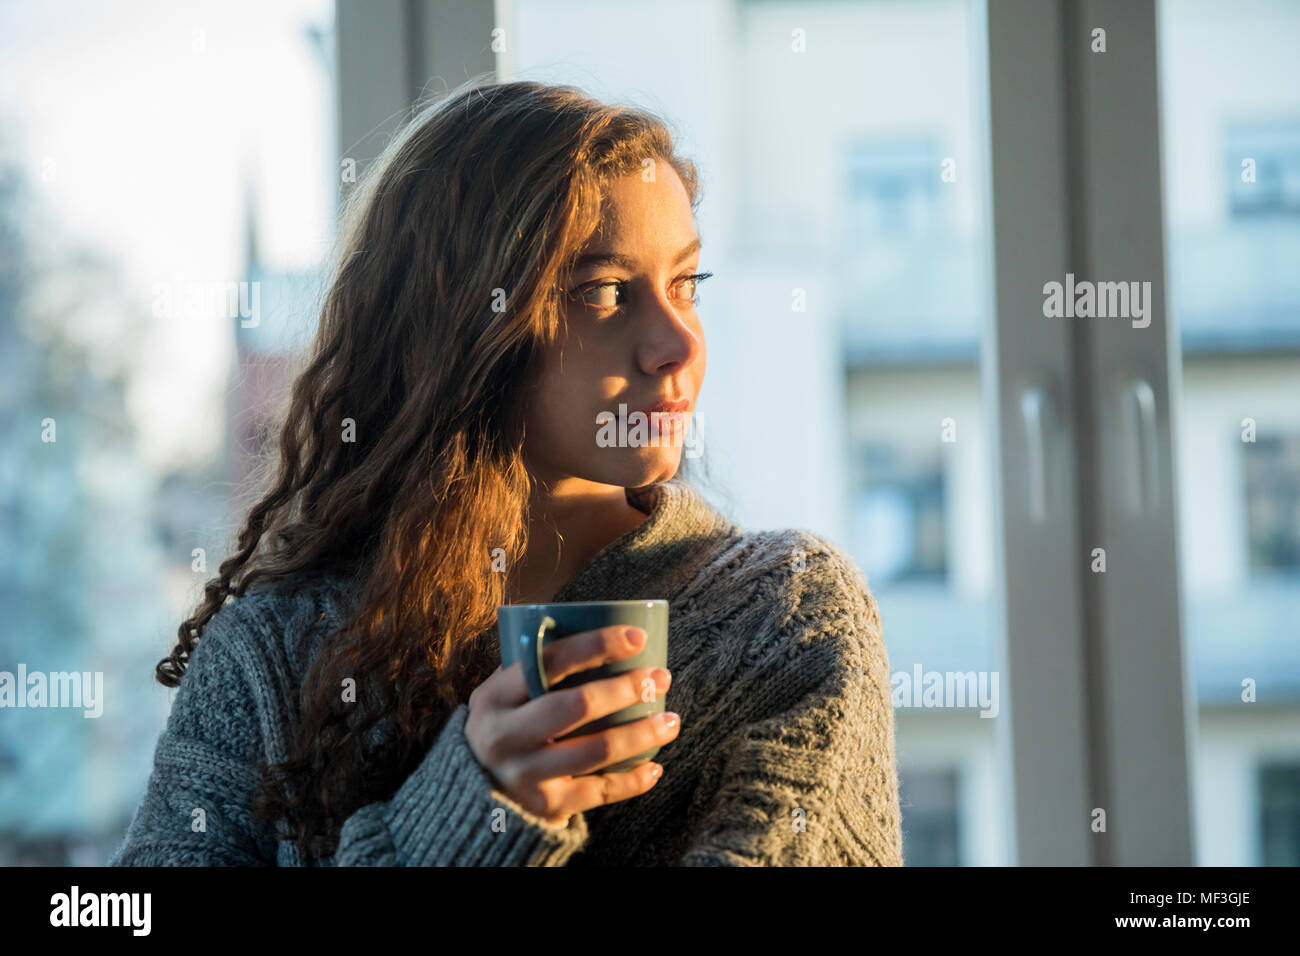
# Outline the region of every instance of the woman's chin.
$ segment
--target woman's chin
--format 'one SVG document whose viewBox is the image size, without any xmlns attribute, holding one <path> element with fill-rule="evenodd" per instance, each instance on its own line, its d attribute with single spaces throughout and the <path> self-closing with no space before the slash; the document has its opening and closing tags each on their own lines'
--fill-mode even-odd
<svg viewBox="0 0 1300 956">
<path fill-rule="evenodd" d="M 599 471 L 609 476 L 600 481 L 629 488 L 641 487 L 670 479 L 677 473 L 681 459 L 681 448 L 644 448 L 640 449 L 619 449 L 627 459 L 618 463 L 616 467 L 611 468 L 607 462 Z"/>
</svg>

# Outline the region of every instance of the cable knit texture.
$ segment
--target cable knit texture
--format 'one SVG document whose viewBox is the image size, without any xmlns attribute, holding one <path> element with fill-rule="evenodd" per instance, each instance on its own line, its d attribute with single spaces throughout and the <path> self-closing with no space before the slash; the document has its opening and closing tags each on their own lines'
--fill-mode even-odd
<svg viewBox="0 0 1300 956">
<path fill-rule="evenodd" d="M 604 548 L 559 591 L 555 601 L 666 599 L 670 602 L 669 668 L 674 676 L 665 705 L 682 716 L 681 732 L 656 756 L 665 773 L 649 793 L 575 814 L 566 828 L 552 827 L 495 788 L 465 739 L 466 702 L 455 710 L 421 762 L 388 799 L 361 807 L 344 822 L 333 857 L 306 861 L 251 811 L 251 794 L 265 763 L 284 759 L 286 731 L 297 718 L 298 688 L 326 630 L 343 624 L 355 582 L 337 576 L 282 580 L 230 601 L 214 616 L 196 645 L 157 747 L 147 790 L 110 865 L 413 866 L 458 865 L 555 866 L 666 865 L 719 866 L 810 865 L 902 865 L 902 838 L 888 664 L 878 610 L 859 567 L 829 540 L 805 530 L 747 532 L 728 521 L 682 479 L 627 491 L 628 501 L 649 515 L 639 526 Z"/>
</svg>

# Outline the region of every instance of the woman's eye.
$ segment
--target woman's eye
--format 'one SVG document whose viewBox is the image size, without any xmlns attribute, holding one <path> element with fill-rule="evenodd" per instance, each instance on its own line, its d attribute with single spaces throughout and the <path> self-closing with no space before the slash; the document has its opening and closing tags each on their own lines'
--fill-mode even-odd
<svg viewBox="0 0 1300 956">
<path fill-rule="evenodd" d="M 699 283 L 710 277 L 713 273 L 696 273 L 682 278 L 679 282 L 679 286 L 688 292 L 679 296 L 681 298 L 693 303 L 698 303 L 697 295 Z"/>
<path fill-rule="evenodd" d="M 609 282 L 590 287 L 582 293 L 582 298 L 585 303 L 601 308 L 616 308 L 625 303 L 626 295 L 623 282 Z"/>
<path fill-rule="evenodd" d="M 587 287 L 578 294 L 582 302 L 599 309 L 616 309 L 626 305 L 628 301 L 628 287 L 630 283 L 626 281 L 609 281 L 595 284 Z M 674 284 L 677 299 L 692 303 L 697 302 L 698 283 L 709 277 L 712 273 L 697 273 L 679 278 Z"/>
</svg>

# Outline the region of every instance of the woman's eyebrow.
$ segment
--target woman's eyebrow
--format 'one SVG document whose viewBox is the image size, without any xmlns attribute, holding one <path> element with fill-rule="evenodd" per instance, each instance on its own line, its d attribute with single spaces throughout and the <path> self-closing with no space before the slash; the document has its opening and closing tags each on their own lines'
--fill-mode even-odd
<svg viewBox="0 0 1300 956">
<path fill-rule="evenodd" d="M 582 255 L 578 258 L 573 268 L 576 271 L 593 266 L 607 265 L 620 267 L 633 272 L 636 267 L 636 263 L 631 257 L 615 252 L 599 252 Z M 672 264 L 676 265 L 696 251 L 701 248 L 701 239 L 697 237 L 678 253 Z"/>
</svg>

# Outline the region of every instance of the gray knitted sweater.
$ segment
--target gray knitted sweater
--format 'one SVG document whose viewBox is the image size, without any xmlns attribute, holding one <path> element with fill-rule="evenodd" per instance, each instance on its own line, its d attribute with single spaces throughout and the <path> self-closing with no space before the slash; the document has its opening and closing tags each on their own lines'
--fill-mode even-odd
<svg viewBox="0 0 1300 956">
<path fill-rule="evenodd" d="M 251 589 L 215 614 L 194 649 L 156 749 L 147 791 L 109 865 L 531 865 L 902 865 L 902 839 L 888 663 L 877 608 L 858 566 L 826 539 L 803 530 L 747 532 L 726 520 L 688 484 L 677 478 L 627 495 L 648 518 L 598 553 L 554 596 L 556 601 L 666 598 L 670 603 L 669 668 L 674 676 L 665 704 L 682 717 L 680 734 L 656 756 L 665 773 L 648 793 L 573 815 L 566 829 L 550 826 L 495 789 L 464 737 L 467 703 L 458 706 L 417 767 L 387 800 L 360 807 L 341 827 L 337 852 L 326 860 L 303 861 L 292 841 L 280 841 L 251 809 L 250 796 L 265 762 L 284 759 L 286 730 L 297 719 L 297 691 L 320 641 L 319 615 L 334 627 L 342 623 L 353 582 L 324 576 Z"/>
</svg>

